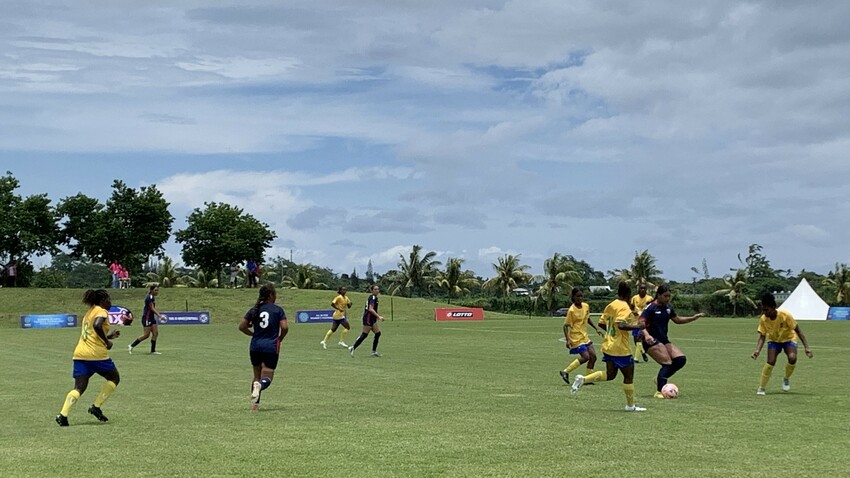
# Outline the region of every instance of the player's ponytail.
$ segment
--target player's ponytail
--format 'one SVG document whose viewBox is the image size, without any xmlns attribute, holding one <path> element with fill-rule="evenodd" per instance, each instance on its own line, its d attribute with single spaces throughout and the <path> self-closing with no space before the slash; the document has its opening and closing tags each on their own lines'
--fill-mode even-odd
<svg viewBox="0 0 850 478">
<path fill-rule="evenodd" d="M 110 297 L 107 291 L 103 289 L 93 290 L 94 289 L 89 289 L 84 292 L 82 302 L 89 306 L 95 306 L 101 304 L 104 300 L 108 300 Z"/>
<path fill-rule="evenodd" d="M 252 322 L 255 323 L 259 320 L 260 308 L 262 304 L 268 301 L 271 295 L 275 293 L 275 287 L 271 284 L 264 284 L 259 288 L 259 292 L 257 301 L 252 311 Z"/>
</svg>

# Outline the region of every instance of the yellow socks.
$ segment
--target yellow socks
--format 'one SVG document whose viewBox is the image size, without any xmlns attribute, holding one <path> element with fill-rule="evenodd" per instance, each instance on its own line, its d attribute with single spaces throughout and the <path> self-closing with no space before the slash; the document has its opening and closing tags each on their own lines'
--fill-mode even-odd
<svg viewBox="0 0 850 478">
<path fill-rule="evenodd" d="M 630 384 L 623 384 L 623 390 L 627 401 L 627 405 L 631 407 L 635 405 L 635 397 L 634 399 L 635 392 L 634 383 Z"/>
<path fill-rule="evenodd" d="M 118 385 L 111 381 L 106 381 L 102 387 L 100 391 L 93 404 L 96 407 L 100 408 L 103 404 L 109 397 L 113 393 L 117 386 Z"/>
<path fill-rule="evenodd" d="M 75 389 L 69 392 L 66 396 L 63 406 L 60 412 L 61 415 L 67 417 L 71 408 L 77 401 L 80 397 L 80 393 Z"/>
<path fill-rule="evenodd" d="M 640 361 L 644 352 L 644 350 L 643 346 L 641 342 L 637 342 L 636 344 L 635 351 L 633 357 L 634 361 Z"/>
<path fill-rule="evenodd" d="M 769 380 L 773 370 L 774 366 L 766 363 L 763 368 L 761 374 L 759 384 L 759 388 L 765 388 Z"/>
<path fill-rule="evenodd" d="M 323 341 L 324 342 L 326 342 L 330 337 L 333 333 L 333 331 L 329 329 L 326 333 L 324 338 Z"/>
<path fill-rule="evenodd" d="M 596 371 L 585 377 L 585 383 L 591 383 L 599 381 L 607 381 L 607 371 Z"/>
<path fill-rule="evenodd" d="M 341 333 L 341 338 L 340 340 L 341 342 L 345 342 L 345 340 L 349 332 L 349 329 L 346 329 L 344 327 Z"/>
<path fill-rule="evenodd" d="M 578 359 L 576 359 L 565 369 L 564 370 L 565 372 L 570 373 L 576 369 L 580 366 L 580 363 Z"/>
<path fill-rule="evenodd" d="M 796 364 L 786 364 L 784 379 L 789 379 L 795 370 Z"/>
<path fill-rule="evenodd" d="M 594 373 L 594 370 L 592 368 L 588 367 L 584 375 L 586 376 Z"/>
</svg>

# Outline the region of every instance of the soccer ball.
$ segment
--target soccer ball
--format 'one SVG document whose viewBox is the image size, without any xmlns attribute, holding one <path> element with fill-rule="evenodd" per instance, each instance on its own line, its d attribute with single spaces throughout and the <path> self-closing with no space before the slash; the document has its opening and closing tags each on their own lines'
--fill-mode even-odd
<svg viewBox="0 0 850 478">
<path fill-rule="evenodd" d="M 673 399 L 678 397 L 679 392 L 678 388 L 675 384 L 669 383 L 662 387 L 661 392 L 665 399 Z"/>
</svg>

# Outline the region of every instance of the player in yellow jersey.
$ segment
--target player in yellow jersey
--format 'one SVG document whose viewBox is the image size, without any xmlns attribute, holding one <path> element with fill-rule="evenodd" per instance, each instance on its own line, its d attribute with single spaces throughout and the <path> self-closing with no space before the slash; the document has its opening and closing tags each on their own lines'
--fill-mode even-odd
<svg viewBox="0 0 850 478">
<path fill-rule="evenodd" d="M 571 389 L 573 394 L 577 393 L 583 384 L 613 380 L 620 370 L 623 375 L 623 390 L 626 397 L 626 411 L 632 412 L 647 411 L 635 404 L 634 379 L 634 361 L 630 346 L 631 330 L 644 328 L 643 322 L 634 322 L 630 301 L 631 287 L 625 282 L 621 281 L 618 285 L 618 298 L 607 305 L 599 322 L 600 327 L 606 330 L 605 337 L 602 345 L 603 359 L 606 364 L 606 370 L 593 372 L 587 376 L 577 375 L 574 380 Z"/>
<path fill-rule="evenodd" d="M 752 355 L 753 360 L 758 357 L 766 340 L 768 344 L 768 352 L 767 361 L 762 370 L 756 395 L 765 395 L 765 388 L 770 378 L 778 356 L 780 352 L 784 352 L 788 358 L 782 386 L 783 391 L 790 391 L 790 377 L 795 369 L 797 358 L 797 346 L 796 342 L 798 337 L 803 342 L 805 354 L 810 358 L 814 357 L 807 340 L 796 321 L 789 312 L 777 309 L 774 295 L 768 293 L 761 296 L 761 308 L 762 312 L 757 330 L 759 334 L 755 350 Z"/>
<path fill-rule="evenodd" d="M 341 324 L 343 328 L 338 345 L 346 348 L 349 346 L 344 342 L 350 330 L 350 325 L 347 319 L 347 309 L 350 309 L 352 305 L 351 301 L 346 295 L 347 289 L 344 287 L 339 287 L 337 296 L 333 300 L 331 304 L 334 310 L 333 315 L 333 322 L 330 329 L 326 333 L 320 344 L 324 349 L 327 349 L 327 341 Z"/>
<path fill-rule="evenodd" d="M 82 302 L 90 306 L 82 321 L 80 338 L 73 354 L 73 375 L 75 382 L 74 389 L 67 394 L 60 413 L 55 418 L 59 426 L 69 426 L 68 414 L 72 406 L 76 403 L 87 388 L 91 376 L 96 373 L 104 377 L 107 381 L 102 387 L 93 404 L 87 411 L 103 423 L 109 419 L 104 416 L 100 408 L 114 391 L 121 380 L 116 366 L 109 357 L 108 352 L 113 346 L 112 340 L 120 335 L 120 331 L 111 332 L 108 317 L 108 310 L 111 306 L 111 299 L 108 293 L 103 289 L 95 290 L 88 289 L 84 294 Z"/>
<path fill-rule="evenodd" d="M 572 303 L 565 318 L 563 328 L 567 348 L 571 355 L 579 355 L 578 359 L 573 360 L 560 374 L 564 381 L 569 384 L 569 373 L 576 369 L 582 364 L 587 363 L 586 375 L 592 374 L 597 358 L 592 342 L 587 334 L 587 325 L 593 327 L 600 336 L 605 336 L 602 332 L 589 318 L 589 304 L 583 302 L 583 292 L 578 288 L 572 288 L 571 295 Z"/>
<path fill-rule="evenodd" d="M 638 287 L 638 293 L 631 298 L 631 303 L 634 316 L 639 317 L 646 306 L 653 301 L 653 297 L 647 293 L 647 284 L 641 283 Z M 639 362 L 639 356 L 643 362 L 648 362 L 648 357 L 644 349 L 639 331 L 640 330 L 635 329 L 632 334 L 635 345 L 635 350 L 633 355 L 635 362 Z"/>
</svg>

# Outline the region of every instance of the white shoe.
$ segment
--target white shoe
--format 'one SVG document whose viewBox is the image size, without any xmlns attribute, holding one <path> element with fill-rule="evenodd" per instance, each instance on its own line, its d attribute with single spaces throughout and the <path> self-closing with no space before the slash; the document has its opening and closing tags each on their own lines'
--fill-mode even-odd
<svg viewBox="0 0 850 478">
<path fill-rule="evenodd" d="M 760 387 L 759 387 L 756 392 L 756 395 L 761 396 L 767 395 L 766 394 L 765 389 Z"/>
<path fill-rule="evenodd" d="M 375 351 L 374 350 L 371 354 L 371 356 L 376 357 L 380 357 L 382 356 L 379 352 Z"/>
<path fill-rule="evenodd" d="M 345 342 L 341 341 L 337 344 L 342 347 L 346 348 L 350 347 Z"/>
<path fill-rule="evenodd" d="M 625 406 L 625 411 L 630 412 L 640 412 L 647 411 L 647 409 L 645 408 L 640 407 L 636 405 L 628 406 L 629 405 Z"/>
<path fill-rule="evenodd" d="M 320 344 L 323 348 L 324 349 L 326 350 L 327 348 L 326 342 L 324 340 L 320 342 Z"/>
<path fill-rule="evenodd" d="M 130 344 L 128 344 L 128 353 L 131 354 L 132 354 L 133 346 Z"/>
<path fill-rule="evenodd" d="M 783 378 L 782 389 L 782 390 L 786 392 L 790 391 L 791 387 L 790 388 L 790 383 L 789 379 L 785 378 L 784 380 Z"/>
<path fill-rule="evenodd" d="M 154 352 L 150 352 L 151 355 L 160 355 L 163 353 L 156 351 Z"/>
<path fill-rule="evenodd" d="M 349 346 L 348 349 L 349 352 L 351 357 L 355 356 L 354 355 L 354 348 L 353 346 Z"/>
<path fill-rule="evenodd" d="M 261 387 L 261 383 L 257 381 L 253 381 L 252 391 L 250 397 L 250 398 L 252 405 L 256 405 L 259 399 L 260 395 Z"/>
<path fill-rule="evenodd" d="M 571 393 L 573 394 L 577 394 L 579 390 L 583 385 L 586 378 L 582 375 L 576 375 L 571 386 Z"/>
</svg>

